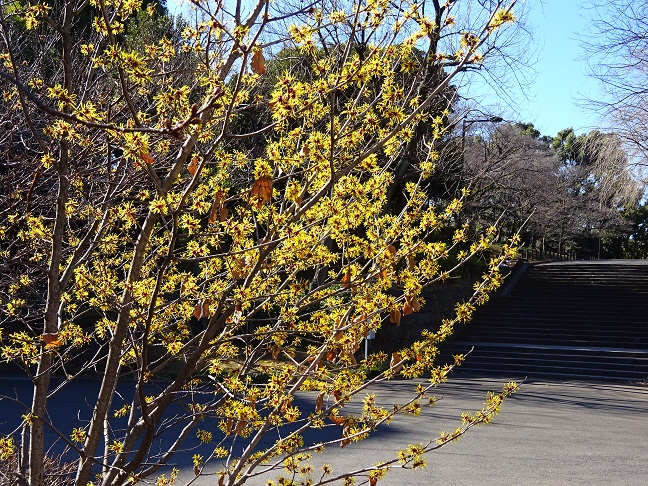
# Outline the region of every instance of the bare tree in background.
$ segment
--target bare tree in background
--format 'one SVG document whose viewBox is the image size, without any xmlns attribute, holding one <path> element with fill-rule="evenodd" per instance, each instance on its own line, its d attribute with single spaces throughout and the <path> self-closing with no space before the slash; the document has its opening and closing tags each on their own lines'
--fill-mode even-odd
<svg viewBox="0 0 648 486">
<path fill-rule="evenodd" d="M 617 0 L 603 1 L 593 0 L 591 6 L 592 32 L 583 36 L 590 74 L 601 82 L 605 95 L 602 99 L 591 100 L 592 105 L 608 117 L 610 128 L 620 135 L 635 151 L 635 161 L 644 164 L 648 155 L 648 18 L 645 14 L 648 10 L 648 0 Z"/>
<path fill-rule="evenodd" d="M 526 221 L 527 244 L 532 246 L 538 243 L 541 249 L 563 250 L 578 247 L 578 240 L 583 238 L 622 235 L 629 225 L 622 215 L 624 209 L 635 207 L 644 187 L 635 177 L 624 145 L 617 135 L 594 131 L 577 137 L 571 129 L 562 130 L 555 138 L 543 137 L 532 125 L 520 123 L 512 124 L 505 123 L 466 137 L 464 159 L 464 178 L 474 197 L 468 201 L 465 215 L 476 224 L 487 225 L 500 218 L 503 226 L 518 227 Z"/>
</svg>

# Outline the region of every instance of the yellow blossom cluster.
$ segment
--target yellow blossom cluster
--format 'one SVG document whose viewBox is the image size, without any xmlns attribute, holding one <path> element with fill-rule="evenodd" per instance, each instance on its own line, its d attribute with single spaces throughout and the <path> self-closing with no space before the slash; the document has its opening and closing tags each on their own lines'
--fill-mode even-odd
<svg viewBox="0 0 648 486">
<path fill-rule="evenodd" d="M 1 319 L 32 321 L 29 296 L 47 289 L 47 304 L 37 312 L 43 329 L 1 333 L 0 360 L 65 370 L 105 368 L 106 390 L 115 390 L 122 373 L 132 375 L 137 392 L 132 402 L 102 397 L 96 417 L 65 432 L 81 451 L 80 478 L 92 468 L 83 461 L 98 456 L 92 444 L 106 443 L 107 473 L 115 483 L 134 479 L 148 465 L 123 466 L 135 458 L 153 456 L 135 451 L 158 433 L 171 403 L 178 403 L 178 417 L 202 449 L 192 458 L 198 475 L 214 457 L 228 459 L 220 478 L 234 478 L 272 460 L 289 473 L 309 477 L 313 472 L 303 430 L 327 427 L 340 429 L 334 442 L 343 447 L 367 437 L 398 414 L 419 415 L 426 392 L 444 381 L 464 357 L 440 364 L 438 346 L 502 283 L 501 264 L 515 257 L 516 238 L 502 244 L 497 227 L 476 229 L 460 221 L 467 189 L 443 200 L 431 197 L 429 189 L 440 158 L 440 141 L 449 136 L 451 111 L 443 91 L 459 71 L 445 72 L 446 65 L 470 63 L 487 36 L 515 19 L 508 8 L 494 10 L 480 30 L 454 30 L 456 12 L 449 1 L 434 21 L 418 2 L 362 1 L 342 10 L 304 12 L 284 37 L 264 45 L 269 16 L 259 11 L 250 23 L 207 2 L 195 1 L 201 20 L 172 35 L 136 43 L 127 33 L 143 3 L 139 0 L 91 0 L 93 38 L 62 46 L 61 59 L 75 58 L 79 83 L 69 65 L 62 75 L 30 79 L 28 95 L 46 107 L 38 124 L 26 124 L 36 134 L 27 186 L 14 196 L 26 211 L 9 210 L 0 222 L 0 239 L 8 255 L 25 260 L 25 275 L 13 277 L 1 302 Z M 487 263 L 470 299 L 456 305 L 455 314 L 399 352 L 361 355 L 360 344 L 375 332 L 423 309 L 425 289 L 454 276 L 465 263 L 480 257 Z M 427 450 L 461 436 L 472 424 L 488 422 L 512 389 L 489 397 L 483 411 L 463 416 L 464 426 L 425 446 L 410 446 L 399 455 L 400 463 L 422 468 Z M 426 378 L 406 405 L 383 405 L 364 387 L 395 377 Z M 257 442 L 272 431 L 270 446 L 233 457 L 232 441 L 239 436 Z M 22 8 L 28 30 L 41 29 L 49 8 L 36 4 Z M 455 54 L 422 51 L 445 30 Z M 378 465 L 365 470 L 371 485 L 382 479 L 387 469 Z M 0 460 L 15 453 L 12 440 L 0 438 Z M 360 395 L 363 404 L 355 414 L 342 407 Z M 7 102 L 26 94 L 15 87 L 4 91 Z M 7 70 L 16 69 L 11 55 L 1 55 Z M 81 352 L 92 344 L 99 349 L 94 359 Z M 273 47 L 291 44 L 283 58 Z M 297 394 L 315 398 L 306 406 Z M 128 428 L 111 424 L 128 418 Z M 333 46 L 330 38 L 348 39 Z M 157 484 L 170 484 L 162 475 Z"/>
</svg>

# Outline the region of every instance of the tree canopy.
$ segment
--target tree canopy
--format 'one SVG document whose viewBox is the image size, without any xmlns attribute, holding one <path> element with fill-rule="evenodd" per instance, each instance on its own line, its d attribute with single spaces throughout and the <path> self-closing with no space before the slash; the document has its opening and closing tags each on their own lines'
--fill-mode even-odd
<svg viewBox="0 0 648 486">
<path fill-rule="evenodd" d="M 648 23 L 644 13 L 648 7 L 646 0 L 633 1 L 623 0 L 602 1 L 592 0 L 590 9 L 592 25 L 592 31 L 582 39 L 587 53 L 590 74 L 599 80 L 603 89 L 604 96 L 590 102 L 608 117 L 609 124 L 642 159 L 646 157 L 648 145 L 646 137 L 648 122 L 646 91 L 648 54 Z"/>
<path fill-rule="evenodd" d="M 474 195 L 467 203 L 465 213 L 467 217 L 482 225 L 499 220 L 501 225 L 517 228 L 524 226 L 524 245 L 534 247 L 539 244 L 544 248 L 549 247 L 556 251 L 582 251 L 597 256 L 601 253 L 591 248 L 591 239 L 626 237 L 631 224 L 626 215 L 631 214 L 641 200 L 643 187 L 633 170 L 633 164 L 619 135 L 594 130 L 577 136 L 572 128 L 562 130 L 554 137 L 543 136 L 529 123 L 502 123 L 486 134 L 467 138 L 464 156 L 465 166 L 465 178 Z M 621 257 L 624 253 L 616 252 L 607 256 Z"/>
</svg>

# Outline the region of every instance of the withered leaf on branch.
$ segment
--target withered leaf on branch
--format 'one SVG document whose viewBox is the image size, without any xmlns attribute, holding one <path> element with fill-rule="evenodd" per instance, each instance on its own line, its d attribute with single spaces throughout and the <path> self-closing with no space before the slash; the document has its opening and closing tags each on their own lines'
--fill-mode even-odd
<svg viewBox="0 0 648 486">
<path fill-rule="evenodd" d="M 392 355 L 390 363 L 390 367 L 393 371 L 394 373 L 398 373 L 402 368 L 403 367 L 402 358 L 399 352 L 393 352 Z"/>
<path fill-rule="evenodd" d="M 39 337 L 44 343 L 46 349 L 55 349 L 62 345 L 62 342 L 60 341 L 60 337 L 59 333 L 44 333 Z"/>
<path fill-rule="evenodd" d="M 336 330 L 334 334 L 334 340 L 337 341 L 341 341 L 344 336 L 344 332 L 341 330 Z"/>
<path fill-rule="evenodd" d="M 219 206 L 218 206 L 214 204 L 211 209 L 210 212 L 209 219 L 209 223 L 212 224 L 216 222 L 218 220 L 219 216 Z"/>
<path fill-rule="evenodd" d="M 188 166 L 187 167 L 188 172 L 193 176 L 196 172 L 198 168 L 199 163 L 199 159 L 197 156 L 193 156 Z"/>
<path fill-rule="evenodd" d="M 192 314 L 195 318 L 199 320 L 205 317 L 210 317 L 210 306 L 211 300 L 208 298 L 197 303 L 194 309 Z"/>
<path fill-rule="evenodd" d="M 324 392 L 320 392 L 317 397 L 316 400 L 315 412 L 319 412 L 322 410 L 323 406 L 325 393 Z"/>
<path fill-rule="evenodd" d="M 341 443 L 340 446 L 342 448 L 351 443 L 352 441 L 349 437 L 350 434 L 351 436 L 350 428 L 351 428 L 349 423 L 348 421 L 344 424 L 342 433 L 344 438 Z"/>
<path fill-rule="evenodd" d="M 416 297 L 412 297 L 410 300 L 410 304 L 414 310 L 414 312 L 419 312 L 421 309 L 421 304 L 417 298 Z"/>
<path fill-rule="evenodd" d="M 349 288 L 351 285 L 351 278 L 350 269 L 346 268 L 343 275 L 341 279 L 341 283 L 344 288 Z"/>
<path fill-rule="evenodd" d="M 290 402 L 287 398 L 285 401 L 284 399 L 279 408 L 279 409 L 281 413 L 286 413 L 287 410 L 290 404 Z"/>
<path fill-rule="evenodd" d="M 316 371 L 318 370 L 320 365 L 318 360 L 316 362 L 316 357 L 312 356 L 309 356 L 306 361 L 307 365 L 301 365 L 300 368 L 303 367 L 304 371 L 306 371 L 309 369 L 312 371 Z"/>
<path fill-rule="evenodd" d="M 271 200 L 272 196 L 273 181 L 271 177 L 266 176 L 260 178 L 255 181 L 250 191 L 250 198 L 257 209 L 266 204 Z"/>
<path fill-rule="evenodd" d="M 225 435 L 228 436 L 231 434 L 233 426 L 234 426 L 234 420 L 233 418 L 229 418 L 226 420 L 225 431 Z"/>
<path fill-rule="evenodd" d="M 197 319 L 201 319 L 203 316 L 203 310 L 202 312 L 203 306 L 201 302 L 198 302 L 195 306 L 192 315 Z"/>
<path fill-rule="evenodd" d="M 242 420 L 238 420 L 236 426 L 234 429 L 234 434 L 237 435 L 245 428 L 246 424 L 246 422 Z"/>
<path fill-rule="evenodd" d="M 421 310 L 421 305 L 417 298 L 405 295 L 405 302 L 403 306 L 403 315 L 408 315 Z"/>
<path fill-rule="evenodd" d="M 390 311 L 390 322 L 397 325 L 398 326 L 400 326 L 401 318 L 401 311 L 397 309 L 395 310 Z"/>
<path fill-rule="evenodd" d="M 402 312 L 403 316 L 406 316 L 411 314 L 415 312 L 411 305 L 407 300 L 403 305 L 403 310 Z"/>
<path fill-rule="evenodd" d="M 265 60 L 261 50 L 260 49 L 255 51 L 252 57 L 251 62 L 251 67 L 252 71 L 256 74 L 263 75 L 266 71 L 265 64 Z"/>
<path fill-rule="evenodd" d="M 333 423 L 337 425 L 341 425 L 345 423 L 346 421 L 346 417 L 336 415 L 332 413 L 329 415 L 329 418 Z"/>
<path fill-rule="evenodd" d="M 219 211 L 221 214 L 224 208 L 225 210 L 224 203 L 224 198 L 222 192 L 219 191 L 215 194 L 213 203 L 210 210 L 209 223 L 212 224 L 216 222 L 219 218 Z"/>
<path fill-rule="evenodd" d="M 243 314 L 242 310 L 242 306 L 240 303 L 236 303 L 234 309 L 234 311 L 232 315 L 232 321 L 236 324 L 238 325 L 242 318 Z"/>
<path fill-rule="evenodd" d="M 407 300 L 411 307 L 414 312 L 419 312 L 421 309 L 421 305 L 417 298 L 416 297 L 412 297 L 407 299 Z"/>
</svg>

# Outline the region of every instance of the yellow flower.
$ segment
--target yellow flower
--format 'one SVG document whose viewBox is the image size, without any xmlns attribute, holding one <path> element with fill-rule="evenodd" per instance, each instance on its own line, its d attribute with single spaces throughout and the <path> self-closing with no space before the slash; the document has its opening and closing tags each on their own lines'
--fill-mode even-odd
<svg viewBox="0 0 648 486">
<path fill-rule="evenodd" d="M 74 428 L 70 436 L 72 441 L 74 442 L 83 443 L 85 440 L 87 435 L 85 430 L 81 428 Z"/>
<path fill-rule="evenodd" d="M 513 13 L 510 9 L 499 9 L 495 14 L 492 19 L 489 25 L 489 29 L 494 30 L 500 28 L 504 24 L 509 23 L 513 23 L 517 20 Z"/>
</svg>

